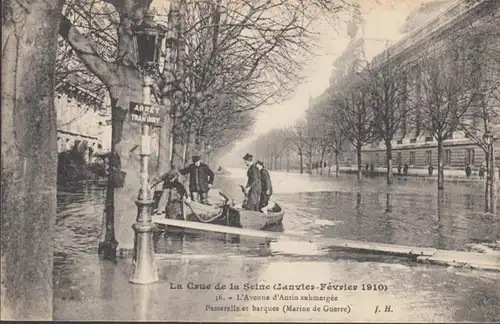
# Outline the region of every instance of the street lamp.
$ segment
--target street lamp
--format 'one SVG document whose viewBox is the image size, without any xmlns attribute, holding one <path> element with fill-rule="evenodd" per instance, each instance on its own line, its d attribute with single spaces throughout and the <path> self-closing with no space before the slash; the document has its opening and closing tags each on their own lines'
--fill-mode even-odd
<svg viewBox="0 0 500 324">
<path fill-rule="evenodd" d="M 494 213 L 495 205 L 495 194 L 496 190 L 495 181 L 495 177 L 494 154 L 494 134 L 490 131 L 486 131 L 483 135 L 483 140 L 487 147 L 488 164 L 489 168 L 487 171 L 487 186 L 489 189 L 489 204 L 488 208 L 489 212 Z"/>
<path fill-rule="evenodd" d="M 148 161 L 151 153 L 151 138 L 149 134 L 149 120 L 135 119 L 141 123 L 141 165 L 140 173 L 141 183 L 136 203 L 138 209 L 136 223 L 132 225 L 135 237 L 132 265 L 129 281 L 138 284 L 146 284 L 153 283 L 158 281 L 158 275 L 154 260 L 154 252 L 152 235 L 153 233 L 153 225 L 150 211 L 153 201 L 149 187 Z M 151 106 L 151 98 L 150 87 L 152 83 L 151 74 L 154 74 L 158 68 L 162 41 L 165 36 L 166 29 L 154 21 L 154 14 L 145 11 L 142 23 L 133 29 L 134 35 L 134 43 L 137 56 L 138 67 L 142 70 L 143 78 L 143 108 L 137 110 L 144 114 Z M 134 103 L 134 107 L 138 104 Z"/>
</svg>

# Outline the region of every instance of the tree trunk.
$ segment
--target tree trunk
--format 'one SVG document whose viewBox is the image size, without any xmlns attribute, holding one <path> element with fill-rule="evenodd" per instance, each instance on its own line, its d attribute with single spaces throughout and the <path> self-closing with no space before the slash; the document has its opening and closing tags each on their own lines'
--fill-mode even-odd
<svg viewBox="0 0 500 324">
<path fill-rule="evenodd" d="M 387 184 L 390 185 L 393 183 L 393 179 L 392 160 L 392 145 L 391 141 L 387 141 L 385 142 L 386 148 L 386 161 L 387 175 L 386 173 Z"/>
<path fill-rule="evenodd" d="M 309 153 L 308 158 L 308 173 L 311 174 L 312 174 L 312 155 L 313 154 Z"/>
<path fill-rule="evenodd" d="M 489 174 L 491 174 L 490 181 L 491 181 L 490 188 L 490 209 L 489 213 L 496 214 L 496 196 L 497 192 L 496 185 L 496 178 L 495 165 L 494 142 L 491 146 L 490 157 L 490 169 Z"/>
<path fill-rule="evenodd" d="M 359 146 L 356 148 L 357 152 L 357 178 L 359 181 L 362 177 L 362 168 L 361 151 L 361 146 Z"/>
<path fill-rule="evenodd" d="M 300 166 L 300 174 L 303 174 L 303 154 L 299 154 Z"/>
<path fill-rule="evenodd" d="M 286 167 L 286 171 L 289 172 L 290 170 L 289 155 L 287 152 Z"/>
<path fill-rule="evenodd" d="M 171 24 L 176 32 L 177 41 L 176 46 L 177 57 L 174 57 L 175 61 L 175 75 L 179 83 L 179 88 L 172 94 L 173 102 L 173 116 L 172 139 L 172 158 L 171 163 L 172 169 L 177 170 L 183 167 L 182 159 L 184 130 L 182 120 L 182 110 L 183 102 L 182 98 L 183 94 L 184 79 L 184 63 L 185 49 L 183 40 L 184 38 L 184 31 L 185 3 L 182 1 L 173 1 L 171 4 L 171 9 L 178 6 L 178 16 L 173 14 Z"/>
<path fill-rule="evenodd" d="M 336 178 L 340 177 L 339 176 L 339 152 L 337 151 L 335 152 L 335 156 L 336 172 Z"/>
<path fill-rule="evenodd" d="M 168 98 L 164 97 L 163 100 L 163 105 L 167 108 L 167 113 L 162 126 L 159 132 L 158 162 L 158 166 L 157 175 L 161 175 L 171 169 L 171 157 L 172 151 L 171 147 L 172 139 L 172 135 L 173 121 L 170 116 L 171 102 Z"/>
<path fill-rule="evenodd" d="M 490 174 L 490 151 L 488 146 L 485 152 L 485 159 L 486 165 L 487 175 L 485 179 L 485 212 L 489 212 L 490 208 L 490 182 L 489 178 Z"/>
<path fill-rule="evenodd" d="M 125 172 L 125 179 L 123 187 L 119 188 L 112 188 L 113 183 L 109 180 L 107 190 L 113 190 L 114 194 L 108 193 L 107 196 L 112 202 L 107 201 L 106 218 L 110 221 L 114 220 L 116 240 L 120 249 L 132 249 L 134 240 L 134 232 L 131 226 L 135 221 L 137 210 L 135 202 L 140 186 L 140 146 L 141 132 L 139 123 L 134 124 L 126 120 L 129 103 L 127 97 L 115 98 L 112 95 L 112 141 L 111 154 L 119 156 L 119 167 L 113 168 L 110 177 L 116 172 L 120 171 Z M 109 238 L 104 245 L 110 251 L 104 251 L 105 255 L 112 256 L 115 244 L 112 239 L 112 233 L 106 233 L 106 237 Z M 112 230 L 112 226 L 108 223 L 106 226 L 108 232 Z M 137 93 L 135 98 L 139 97 Z"/>
<path fill-rule="evenodd" d="M 56 56 L 58 34 L 63 2 L 34 0 L 24 6 L 19 1 L 2 1 L 3 16 L 2 23 L 2 129 L 1 172 L 2 208 L 1 216 L 0 315 L 2 320 L 51 320 L 53 309 L 53 291 L 52 282 L 53 260 L 53 239 L 56 217 L 57 135 L 56 114 L 54 104 L 54 71 Z"/>
<path fill-rule="evenodd" d="M 438 154 L 438 190 L 443 190 L 444 188 L 444 174 L 443 157 L 444 153 L 443 140 L 438 140 L 437 146 Z"/>
</svg>

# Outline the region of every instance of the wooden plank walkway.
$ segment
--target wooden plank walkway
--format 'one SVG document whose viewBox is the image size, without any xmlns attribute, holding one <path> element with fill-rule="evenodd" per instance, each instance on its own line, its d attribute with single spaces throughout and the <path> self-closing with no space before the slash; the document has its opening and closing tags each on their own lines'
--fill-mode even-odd
<svg viewBox="0 0 500 324">
<path fill-rule="evenodd" d="M 314 237 L 299 235 L 257 230 L 239 228 L 201 223 L 181 220 L 165 219 L 164 216 L 153 216 L 153 223 L 166 226 L 172 226 L 197 230 L 239 235 L 245 236 L 276 239 L 292 240 L 320 244 L 352 250 L 361 250 L 371 252 L 413 257 L 420 263 L 436 264 L 456 267 L 496 271 L 500 271 L 500 252 L 484 253 L 469 252 L 445 250 L 439 250 L 432 248 L 415 247 L 380 243 L 374 243 L 351 240 L 320 237 Z"/>
<path fill-rule="evenodd" d="M 377 243 L 366 242 L 351 240 L 320 237 L 314 237 L 292 234 L 239 228 L 187 221 L 182 220 L 166 219 L 162 216 L 153 216 L 153 222 L 157 224 L 207 231 L 247 236 L 264 238 L 292 240 L 314 243 L 324 244 L 345 249 L 360 250 L 365 250 L 375 252 L 408 256 L 433 256 L 437 250 L 433 248 L 416 247 Z"/>
<path fill-rule="evenodd" d="M 451 266 L 459 268 L 465 268 L 486 270 L 495 271 L 500 271 L 500 252 L 482 253 L 458 251 L 444 250 L 437 250 L 433 256 L 421 256 L 417 258 L 417 262 L 422 263 L 434 264 L 447 266 Z"/>
</svg>

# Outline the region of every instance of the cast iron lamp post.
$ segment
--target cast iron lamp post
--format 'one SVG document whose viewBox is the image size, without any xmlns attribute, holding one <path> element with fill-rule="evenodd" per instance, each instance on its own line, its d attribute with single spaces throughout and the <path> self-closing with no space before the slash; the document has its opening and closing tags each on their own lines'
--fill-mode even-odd
<svg viewBox="0 0 500 324">
<path fill-rule="evenodd" d="M 496 185 L 495 181 L 494 150 L 494 137 L 492 132 L 488 131 L 483 134 L 483 139 L 487 147 L 488 155 L 488 164 L 489 168 L 487 171 L 487 185 L 489 189 L 489 197 L 488 201 L 490 206 L 487 206 L 489 212 L 494 213 L 496 208 L 495 207 L 495 201 Z"/>
<path fill-rule="evenodd" d="M 141 183 L 136 203 L 138 209 L 136 222 L 132 227 L 134 230 L 134 247 L 132 265 L 129 281 L 136 284 L 150 284 L 158 281 L 158 276 L 154 258 L 154 252 L 152 235 L 153 233 L 153 225 L 150 210 L 153 203 L 148 181 L 149 176 L 148 171 L 148 164 L 151 151 L 151 138 L 149 134 L 150 125 L 146 122 L 141 122 L 141 150 L 140 154 L 141 160 L 140 175 Z M 154 20 L 154 15 L 149 12 L 145 12 L 143 22 L 133 30 L 134 34 L 134 43 L 137 56 L 138 67 L 141 71 L 143 75 L 143 93 L 144 107 L 151 106 L 151 99 L 150 88 L 152 81 L 151 74 L 154 74 L 158 68 L 161 51 L 162 40 L 165 36 L 165 30 L 163 26 L 157 24 Z"/>
</svg>

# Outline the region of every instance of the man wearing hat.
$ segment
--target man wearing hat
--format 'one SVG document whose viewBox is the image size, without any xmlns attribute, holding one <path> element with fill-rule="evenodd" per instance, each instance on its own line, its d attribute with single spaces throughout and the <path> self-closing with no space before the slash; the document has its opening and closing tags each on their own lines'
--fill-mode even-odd
<svg viewBox="0 0 500 324">
<path fill-rule="evenodd" d="M 262 208 L 266 207 L 269 203 L 270 198 L 272 194 L 272 184 L 270 175 L 268 171 L 264 166 L 264 163 L 261 161 L 257 161 L 256 164 L 257 168 L 260 170 L 262 186 L 262 192 L 260 198 L 260 208 Z"/>
<path fill-rule="evenodd" d="M 247 198 L 246 209 L 248 210 L 259 211 L 260 200 L 261 192 L 262 192 L 261 175 L 260 171 L 257 167 L 253 162 L 253 155 L 246 153 L 243 159 L 245 163 L 248 168 L 247 175 L 248 179 L 247 183 L 245 187 L 245 193 L 247 194 Z"/>
<path fill-rule="evenodd" d="M 175 171 L 170 171 L 156 178 L 152 182 L 151 188 L 155 187 L 155 186 L 161 182 L 163 182 L 163 192 L 161 196 L 155 197 L 158 201 L 153 202 L 157 207 L 159 202 L 159 201 L 167 190 L 170 190 L 171 194 L 170 199 L 169 198 L 165 207 L 165 213 L 167 218 L 181 219 L 185 219 L 185 214 L 184 203 L 190 203 L 190 200 L 187 194 L 187 190 L 185 189 L 183 184 L 179 180 L 179 174 Z"/>
<path fill-rule="evenodd" d="M 189 188 L 191 195 L 191 199 L 194 201 L 200 200 L 199 201 L 204 204 L 208 204 L 208 192 L 212 186 L 214 181 L 214 174 L 212 170 L 206 164 L 202 163 L 200 155 L 194 155 L 192 158 L 193 163 L 183 169 L 179 170 L 179 174 L 185 175 L 189 174 Z"/>
</svg>

